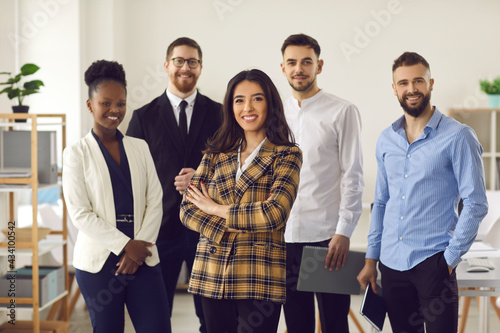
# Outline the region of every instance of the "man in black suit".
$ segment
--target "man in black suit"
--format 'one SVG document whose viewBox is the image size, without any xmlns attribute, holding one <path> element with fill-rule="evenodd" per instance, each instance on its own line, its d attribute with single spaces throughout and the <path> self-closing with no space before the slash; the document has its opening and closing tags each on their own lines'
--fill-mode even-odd
<svg viewBox="0 0 500 333">
<path fill-rule="evenodd" d="M 147 140 L 163 190 L 163 219 L 157 242 L 164 281 L 167 291 L 171 312 L 173 305 L 173 297 L 182 264 L 185 260 L 190 273 L 194 258 L 199 234 L 189 230 L 182 225 L 179 218 L 179 208 L 183 194 L 202 157 L 202 151 L 208 138 L 212 136 L 221 124 L 221 105 L 197 92 L 196 85 L 202 69 L 202 51 L 197 42 L 189 38 L 184 37 L 176 40 L 169 45 L 164 67 L 169 77 L 168 89 L 164 93 L 133 113 L 127 132 L 127 135 Z M 195 309 L 200 322 L 200 332 L 206 332 L 200 296 L 194 296 Z"/>
</svg>

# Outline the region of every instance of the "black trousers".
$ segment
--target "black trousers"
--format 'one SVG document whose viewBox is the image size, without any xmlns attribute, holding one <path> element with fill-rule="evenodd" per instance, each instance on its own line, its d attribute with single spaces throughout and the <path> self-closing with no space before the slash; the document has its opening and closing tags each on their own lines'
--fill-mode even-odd
<svg viewBox="0 0 500 333">
<path fill-rule="evenodd" d="M 447 265 L 442 251 L 425 260 L 413 268 L 407 271 L 399 271 L 393 270 L 380 263 L 379 267 L 382 275 L 382 287 L 390 322 L 394 333 L 424 333 L 424 323 L 426 333 L 456 333 L 458 326 L 458 291 L 455 270 L 450 276 Z"/>
<path fill-rule="evenodd" d="M 170 308 L 170 316 L 171 318 L 176 287 L 183 261 L 186 262 L 189 276 L 190 275 L 196 252 L 197 245 L 199 240 L 199 233 L 190 230 L 186 228 L 182 228 L 182 232 L 175 238 L 167 240 L 157 240 L 156 244 L 158 249 L 160 260 L 160 265 Z M 207 333 L 205 325 L 201 300 L 200 296 L 193 295 L 195 311 L 200 323 L 199 331 L 203 333 Z"/>
<path fill-rule="evenodd" d="M 276 333 L 277 331 L 282 304 L 268 301 L 250 299 L 240 300 L 214 299 L 202 297 L 203 310 L 208 333 Z"/>
<path fill-rule="evenodd" d="M 161 270 L 159 264 L 153 267 L 144 264 L 132 275 L 122 274 L 115 277 L 116 267 L 119 257 L 111 253 L 100 272 L 92 273 L 76 269 L 76 279 L 87 306 L 94 333 L 123 333 L 125 320 L 124 313 L 124 307 L 126 306 L 136 333 L 171 333 L 169 315 L 170 311 L 166 293 L 162 280 Z"/>
<path fill-rule="evenodd" d="M 320 316 L 321 327 L 323 333 L 345 333 L 349 332 L 348 323 L 348 316 L 350 305 L 350 295 L 323 293 L 318 293 L 298 291 L 297 286 L 298 278 L 302 256 L 303 246 L 317 246 L 328 247 L 329 240 L 313 243 L 286 243 L 286 250 L 287 254 L 286 263 L 286 301 L 284 305 L 284 312 L 288 333 L 315 333 L 315 316 L 314 295 L 316 295 Z"/>
</svg>

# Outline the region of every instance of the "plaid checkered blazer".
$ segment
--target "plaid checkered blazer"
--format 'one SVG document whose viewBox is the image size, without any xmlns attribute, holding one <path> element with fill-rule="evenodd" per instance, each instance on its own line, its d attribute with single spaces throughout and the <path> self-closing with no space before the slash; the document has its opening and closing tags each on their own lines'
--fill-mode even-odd
<svg viewBox="0 0 500 333">
<path fill-rule="evenodd" d="M 266 300 L 281 303 L 285 302 L 285 289 L 286 255 L 284 237 L 286 222 L 297 193 L 299 181 L 299 173 L 302 162 L 302 153 L 298 147 L 277 146 L 266 140 L 259 153 L 241 176 L 239 180 L 235 182 L 238 160 L 237 152 L 205 155 L 193 177 L 191 183 L 201 190 L 200 181 L 204 182 L 211 198 L 217 203 L 230 206 L 226 219 L 204 213 L 184 197 L 181 206 L 180 216 L 183 224 L 201 234 L 189 284 L 189 292 L 209 298 L 220 299 L 251 299 Z M 227 227 L 246 231 L 244 233 L 225 233 Z"/>
</svg>

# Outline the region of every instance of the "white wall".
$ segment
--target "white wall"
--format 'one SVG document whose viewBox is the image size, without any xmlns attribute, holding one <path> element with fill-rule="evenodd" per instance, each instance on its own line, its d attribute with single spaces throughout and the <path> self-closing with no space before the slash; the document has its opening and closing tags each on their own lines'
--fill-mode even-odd
<svg viewBox="0 0 500 333">
<path fill-rule="evenodd" d="M 352 101 L 359 107 L 363 120 L 363 142 L 365 161 L 366 189 L 363 201 L 370 202 L 373 198 L 376 168 L 374 153 L 376 140 L 380 132 L 403 113 L 391 89 L 391 62 L 406 50 L 418 51 L 430 62 L 432 73 L 436 81 L 432 101 L 443 111 L 456 106 L 487 106 L 486 98 L 478 89 L 478 78 L 500 75 L 499 55 L 500 2 L 492 0 L 469 1 L 465 0 L 431 1 L 392 0 L 332 1 L 311 0 L 306 2 L 297 0 L 277 1 L 253 0 L 197 0 L 175 1 L 149 0 L 151 1 L 115 1 L 115 36 L 118 41 L 115 56 L 126 68 L 129 87 L 129 112 L 160 94 L 168 80 L 161 70 L 167 45 L 178 36 L 189 36 L 198 41 L 204 53 L 204 68 L 199 83 L 201 92 L 217 100 L 222 100 L 228 80 L 240 70 L 253 67 L 261 68 L 270 75 L 284 97 L 290 96 L 290 89 L 280 70 L 281 44 L 288 35 L 303 32 L 311 35 L 319 41 L 325 63 L 324 71 L 318 78 L 319 85 L 326 90 Z"/>
<path fill-rule="evenodd" d="M 316 38 L 321 46 L 325 67 L 318 79 L 319 87 L 356 103 L 362 115 L 365 180 L 364 202 L 372 202 L 376 170 L 374 151 L 378 134 L 403 113 L 391 89 L 391 62 L 406 50 L 417 51 L 429 61 L 435 82 L 432 102 L 444 112 L 451 107 L 487 107 L 486 97 L 478 90 L 478 78 L 500 75 L 499 61 L 500 1 L 492 0 L 469 1 L 465 0 L 418 1 L 404 0 L 309 0 L 275 0 L 147 0 L 20 0 L 21 17 L 29 20 L 49 4 L 58 4 L 58 10 L 20 50 L 22 61 L 33 61 L 41 66 L 40 75 L 47 85 L 43 94 L 30 97 L 30 103 L 35 111 L 67 112 L 69 120 L 68 144 L 74 142 L 91 127 L 92 121 L 85 108 L 86 89 L 83 83 L 83 72 L 92 61 L 103 58 L 117 60 L 125 65 L 128 83 L 128 116 L 121 128 L 125 130 L 132 111 L 158 95 L 166 88 L 167 78 L 162 68 L 167 45 L 179 36 L 187 36 L 196 39 L 203 49 L 203 72 L 199 82 L 200 91 L 216 100 L 222 100 L 228 80 L 241 70 L 254 67 L 262 69 L 270 75 L 284 97 L 290 96 L 290 89 L 280 70 L 280 48 L 283 41 L 290 34 L 303 32 Z M 10 46 L 4 49 L 5 37 L 12 29 L 13 21 L 4 11 L 13 12 L 11 1 L 0 0 L 1 21 L 0 26 L 0 71 L 9 70 L 13 63 L 13 52 Z M 10 105 L 0 95 L 0 107 Z"/>
</svg>

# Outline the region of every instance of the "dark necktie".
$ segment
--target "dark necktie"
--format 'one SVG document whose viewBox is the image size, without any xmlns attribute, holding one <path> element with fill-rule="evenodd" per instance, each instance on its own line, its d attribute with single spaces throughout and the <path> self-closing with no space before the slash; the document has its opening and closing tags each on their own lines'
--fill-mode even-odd
<svg viewBox="0 0 500 333">
<path fill-rule="evenodd" d="M 181 135 L 181 139 L 184 146 L 185 145 L 187 141 L 187 121 L 186 112 L 185 110 L 188 103 L 184 100 L 182 100 L 179 106 L 180 107 L 179 120 L 179 127 Z"/>
</svg>

